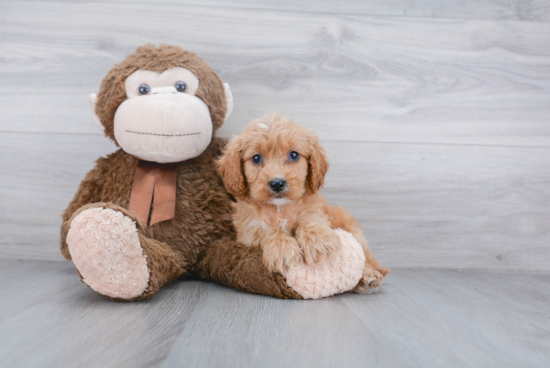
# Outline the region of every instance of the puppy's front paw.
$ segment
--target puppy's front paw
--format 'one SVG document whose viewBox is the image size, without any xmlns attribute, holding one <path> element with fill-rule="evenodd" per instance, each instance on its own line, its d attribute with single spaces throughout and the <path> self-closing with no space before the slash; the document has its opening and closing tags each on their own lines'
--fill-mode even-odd
<svg viewBox="0 0 550 368">
<path fill-rule="evenodd" d="M 284 275 L 287 268 L 297 265 L 302 258 L 302 252 L 296 240 L 290 237 L 281 237 L 263 246 L 263 263 L 270 272 L 278 272 Z"/>
<path fill-rule="evenodd" d="M 383 282 L 384 276 L 382 273 L 369 267 L 366 267 L 363 273 L 363 276 L 357 286 L 352 290 L 357 293 L 363 293 L 372 294 L 378 292 Z"/>
<path fill-rule="evenodd" d="M 331 260 L 338 252 L 341 248 L 341 241 L 335 230 L 328 227 L 314 227 L 310 228 L 306 228 L 298 232 L 296 237 L 302 249 L 306 263 L 310 265 L 317 263 L 321 263 L 326 260 Z"/>
</svg>

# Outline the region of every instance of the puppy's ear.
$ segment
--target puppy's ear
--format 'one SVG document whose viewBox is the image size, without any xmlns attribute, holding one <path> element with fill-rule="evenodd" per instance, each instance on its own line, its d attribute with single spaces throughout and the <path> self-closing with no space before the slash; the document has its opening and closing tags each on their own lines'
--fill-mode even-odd
<svg viewBox="0 0 550 368">
<path fill-rule="evenodd" d="M 329 166 L 328 160 L 324 148 L 320 144 L 318 137 L 312 133 L 308 140 L 311 149 L 309 158 L 308 159 L 308 167 L 307 186 L 312 194 L 317 192 L 324 184 L 324 178 L 328 170 Z"/>
<path fill-rule="evenodd" d="M 247 189 L 243 168 L 241 155 L 242 153 L 242 141 L 241 137 L 236 137 L 228 143 L 224 150 L 224 154 L 217 162 L 218 171 L 223 180 L 226 190 L 231 194 L 237 197 L 242 196 L 246 193 Z"/>
</svg>

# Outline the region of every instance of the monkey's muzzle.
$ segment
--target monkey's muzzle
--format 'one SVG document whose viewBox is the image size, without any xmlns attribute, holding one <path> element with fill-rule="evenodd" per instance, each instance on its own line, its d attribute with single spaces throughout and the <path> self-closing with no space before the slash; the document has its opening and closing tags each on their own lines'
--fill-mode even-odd
<svg viewBox="0 0 550 368">
<path fill-rule="evenodd" d="M 152 89 L 151 94 L 132 98 L 124 101 L 118 108 L 114 118 L 114 133 L 117 141 L 124 151 L 146 161 L 165 163 L 184 161 L 198 156 L 206 149 L 211 141 L 213 129 L 209 110 L 207 106 L 200 98 L 184 93 L 178 93 L 174 87 L 161 87 Z"/>
</svg>

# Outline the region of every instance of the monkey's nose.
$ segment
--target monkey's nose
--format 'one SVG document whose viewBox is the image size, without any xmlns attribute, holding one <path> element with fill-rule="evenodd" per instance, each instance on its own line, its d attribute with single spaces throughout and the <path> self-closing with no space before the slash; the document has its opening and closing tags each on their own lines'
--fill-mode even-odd
<svg viewBox="0 0 550 368">
<path fill-rule="evenodd" d="M 277 193 L 278 193 L 285 189 L 287 184 L 285 180 L 281 179 L 274 179 L 269 182 L 269 186 L 271 190 Z"/>
<path fill-rule="evenodd" d="M 177 91 L 175 87 L 173 86 L 167 86 L 165 87 L 157 87 L 152 89 L 151 92 L 152 96 L 153 94 L 170 93 L 177 93 Z"/>
</svg>

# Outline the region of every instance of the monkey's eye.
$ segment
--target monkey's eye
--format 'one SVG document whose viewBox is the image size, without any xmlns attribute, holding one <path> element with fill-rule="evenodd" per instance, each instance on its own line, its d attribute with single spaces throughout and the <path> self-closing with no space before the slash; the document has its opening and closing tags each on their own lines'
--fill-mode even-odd
<svg viewBox="0 0 550 368">
<path fill-rule="evenodd" d="M 257 154 L 252 157 L 252 162 L 256 165 L 258 165 L 262 163 L 263 159 L 261 155 Z"/>
<path fill-rule="evenodd" d="M 297 162 L 299 159 L 299 154 L 297 152 L 293 151 L 291 151 L 288 156 L 290 160 L 290 161 Z"/>
<path fill-rule="evenodd" d="M 185 91 L 187 87 L 186 83 L 182 81 L 179 81 L 175 83 L 175 87 L 178 92 L 185 92 Z"/>
<path fill-rule="evenodd" d="M 139 88 L 139 94 L 141 95 L 145 95 L 149 94 L 150 90 L 150 87 L 148 85 L 144 84 L 141 84 Z"/>
</svg>

